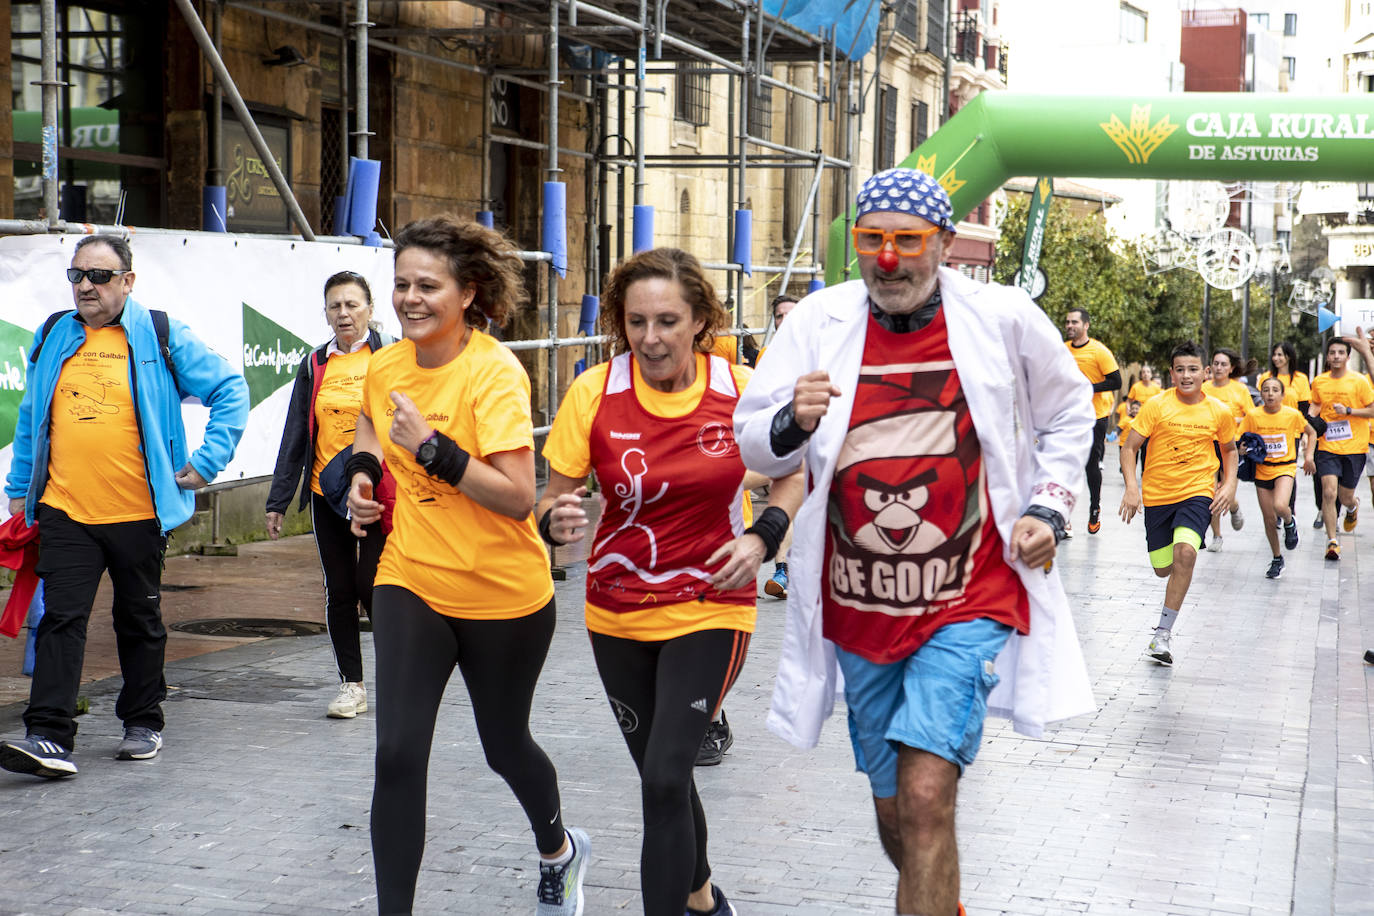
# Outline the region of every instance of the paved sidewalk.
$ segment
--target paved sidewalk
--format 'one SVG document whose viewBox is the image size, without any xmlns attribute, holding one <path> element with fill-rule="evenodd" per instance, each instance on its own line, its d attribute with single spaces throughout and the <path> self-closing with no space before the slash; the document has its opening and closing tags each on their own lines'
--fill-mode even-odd
<svg viewBox="0 0 1374 916">
<path fill-rule="evenodd" d="M 1374 642 L 1374 568 L 1372 519 L 1343 539 L 1345 559 L 1326 564 L 1306 507 L 1299 514 L 1302 543 L 1278 582 L 1263 579 L 1268 558 L 1251 487 L 1241 487 L 1248 524 L 1218 554 L 1204 553 L 1174 641 L 1177 664 L 1166 670 L 1143 656 L 1163 591 L 1147 564 L 1140 521 L 1127 528 L 1113 515 L 1121 489 L 1109 470 L 1102 534 L 1086 535 L 1086 505 L 1058 562 L 1071 594 L 1100 709 L 1035 742 L 990 719 L 982 754 L 961 785 L 959 822 L 964 898 L 971 916 L 1079 913 L 1154 916 L 1218 914 L 1374 914 L 1374 785 L 1370 693 L 1374 672 L 1360 657 Z M 348 722 L 324 718 L 335 675 L 326 637 L 265 640 L 170 662 L 166 748 L 156 761 L 124 763 L 110 759 L 121 729 L 112 712 L 118 678 L 88 684 L 93 711 L 80 720 L 77 778 L 55 783 L 0 772 L 0 914 L 320 914 L 375 911 L 368 833 L 373 735 L 372 713 Z M 877 845 L 865 780 L 853 772 L 843 718 L 832 720 L 814 752 L 792 750 L 763 727 L 782 628 L 782 604 L 763 597 L 751 658 L 726 705 L 737 741 L 722 766 L 696 772 L 710 821 L 714 875 L 744 916 L 891 914 L 896 875 Z M 637 778 L 601 691 L 580 617 L 581 566 L 558 589 L 561 621 L 537 697 L 533 731 L 559 768 L 568 822 L 590 830 L 594 846 L 587 891 L 587 915 L 640 911 L 637 866 L 640 822 Z M 430 769 L 429 836 L 416 913 L 511 914 L 532 912 L 537 861 L 522 814 L 506 787 L 485 768 L 460 681 L 446 695 Z M 298 561 L 273 568 L 268 593 L 250 604 L 237 592 L 238 612 L 282 617 L 273 601 L 319 584 L 318 565 L 299 540 L 263 549 L 291 551 Z M 20 735 L 22 703 L 0 707 L 0 735 Z M 235 587 L 224 575 L 204 591 Z"/>
</svg>

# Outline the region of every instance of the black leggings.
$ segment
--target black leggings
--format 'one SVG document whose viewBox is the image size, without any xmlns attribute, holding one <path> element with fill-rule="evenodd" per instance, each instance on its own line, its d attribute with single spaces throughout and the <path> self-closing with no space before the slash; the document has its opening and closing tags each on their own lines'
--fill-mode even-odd
<svg viewBox="0 0 1374 916">
<path fill-rule="evenodd" d="M 641 857 L 641 885 L 645 916 L 683 916 L 689 894 L 706 883 L 711 874 L 707 856 L 707 822 L 693 779 L 695 760 L 707 727 L 743 667 L 751 634 L 733 630 L 716 629 L 693 633 L 666 641 L 644 642 L 591 633 L 591 643 L 599 674 L 640 776 L 644 827 Z"/>
<path fill-rule="evenodd" d="M 539 851 L 548 856 L 561 850 L 565 838 L 555 767 L 529 733 L 528 721 L 535 687 L 555 629 L 556 613 L 553 600 L 531 615 L 507 620 L 468 620 L 439 615 L 408 589 L 382 584 L 374 592 L 377 714 L 376 772 L 371 814 L 371 836 L 380 914 L 410 913 L 424 848 L 427 770 L 438 707 L 455 664 L 468 689 L 479 738 L 489 766 L 508 783 L 529 819 Z"/>
<path fill-rule="evenodd" d="M 1099 510 L 1102 479 L 1102 470 L 1101 465 L 1105 450 L 1105 438 L 1109 420 L 1108 415 L 1097 419 L 1094 425 L 1090 450 L 1085 467 L 1090 503 L 1090 511 Z"/>
<path fill-rule="evenodd" d="M 326 600 L 326 623 L 334 651 L 339 675 L 343 682 L 362 682 L 363 674 L 359 620 L 357 610 L 359 601 L 371 617 L 373 582 L 386 537 L 379 522 L 366 527 L 367 536 L 360 539 L 352 534 L 349 521 L 339 516 L 320 495 L 311 492 L 312 524 L 324 577 Z"/>
</svg>

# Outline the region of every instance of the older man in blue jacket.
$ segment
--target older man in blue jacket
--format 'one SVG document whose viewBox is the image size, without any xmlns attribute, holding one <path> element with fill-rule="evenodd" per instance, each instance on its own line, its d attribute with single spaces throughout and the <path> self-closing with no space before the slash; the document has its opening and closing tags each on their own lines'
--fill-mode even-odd
<svg viewBox="0 0 1374 916">
<path fill-rule="evenodd" d="M 108 571 L 114 588 L 112 614 L 124 684 L 114 710 L 126 727 L 115 758 L 138 761 L 156 756 L 162 744 L 166 631 L 160 615 L 160 579 L 167 534 L 192 516 L 195 493 L 228 465 L 247 421 L 250 400 L 244 378 L 178 321 L 170 320 L 161 334 L 152 314 L 130 296 L 135 281 L 129 244 L 118 236 L 95 235 L 79 241 L 68 272 L 76 308 L 47 323 L 35 335 L 6 488 L 10 511 L 38 524 L 41 544 L 38 572 L 44 581 L 45 611 L 38 632 L 25 739 L 0 742 L 0 768 L 50 778 L 74 775 L 75 712 L 89 618 L 101 575 Z M 188 456 L 180 405 L 183 397 L 199 398 L 210 410 L 202 446 Z"/>
</svg>

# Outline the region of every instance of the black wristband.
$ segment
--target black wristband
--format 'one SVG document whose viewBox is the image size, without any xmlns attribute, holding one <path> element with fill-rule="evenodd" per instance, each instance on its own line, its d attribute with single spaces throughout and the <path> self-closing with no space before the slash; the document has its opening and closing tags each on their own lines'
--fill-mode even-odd
<svg viewBox="0 0 1374 916">
<path fill-rule="evenodd" d="M 551 521 L 552 505 L 540 518 L 538 524 L 538 531 L 542 539 L 547 544 L 553 547 L 564 546 L 563 542 L 556 540 L 551 533 Z"/>
<path fill-rule="evenodd" d="M 812 434 L 800 427 L 796 420 L 792 404 L 788 402 L 774 415 L 770 428 L 770 447 L 774 455 L 779 457 L 792 453 L 807 442 Z"/>
<path fill-rule="evenodd" d="M 790 519 L 785 511 L 775 506 L 768 506 L 755 520 L 753 525 L 745 530 L 744 534 L 754 534 L 764 542 L 765 548 L 764 560 L 770 560 L 774 558 L 783 539 L 790 525 Z"/>
<path fill-rule="evenodd" d="M 356 473 L 363 473 L 368 476 L 374 488 L 378 485 L 382 477 L 382 467 L 380 462 L 372 453 L 365 451 L 355 451 L 349 458 L 345 465 L 345 477 L 351 489 L 353 479 Z"/>
<path fill-rule="evenodd" d="M 437 448 L 433 459 L 422 467 L 428 475 L 451 485 L 457 487 L 464 475 L 471 457 L 469 453 L 459 447 L 455 441 L 437 430 L 433 435 Z"/>
<path fill-rule="evenodd" d="M 1031 505 L 1023 512 L 1023 516 L 1032 517 L 1044 522 L 1052 527 L 1056 544 L 1067 538 L 1064 516 L 1052 508 L 1042 505 Z"/>
</svg>

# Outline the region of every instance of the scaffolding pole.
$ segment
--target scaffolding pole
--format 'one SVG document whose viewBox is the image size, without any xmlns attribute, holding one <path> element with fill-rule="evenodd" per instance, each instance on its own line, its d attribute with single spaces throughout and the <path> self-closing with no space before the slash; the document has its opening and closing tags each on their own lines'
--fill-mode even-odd
<svg viewBox="0 0 1374 916">
<path fill-rule="evenodd" d="M 42 128 L 41 138 L 43 215 L 49 229 L 56 230 L 61 222 L 58 204 L 58 137 L 57 132 L 58 90 L 65 84 L 57 79 L 56 0 L 42 0 L 40 7 L 41 51 L 41 77 L 39 83 L 41 88 Z"/>
<path fill-rule="evenodd" d="M 211 66 L 217 81 L 229 98 L 230 104 L 253 145 L 300 233 L 308 241 L 315 241 L 315 236 L 270 149 L 248 110 L 244 101 L 198 14 L 189 0 L 176 0 L 176 4 L 182 13 L 193 36 Z"/>
<path fill-rule="evenodd" d="M 369 47 L 369 29 L 372 24 L 369 20 L 368 9 L 368 0 L 356 0 L 355 20 L 350 24 L 354 31 L 355 72 L 354 89 L 355 115 L 354 146 L 356 158 L 369 159 L 369 118 L 368 111 L 370 86 L 368 65 Z"/>
<path fill-rule="evenodd" d="M 546 182 L 560 181 L 561 171 L 559 164 L 559 89 L 562 84 L 559 71 L 559 0 L 549 0 L 548 45 L 546 49 L 548 67 L 547 86 L 547 99 L 548 123 Z M 559 274 L 551 260 L 546 272 L 548 285 L 547 314 L 549 348 L 547 354 L 546 422 L 551 424 L 556 413 L 558 404 L 558 363 L 559 349 L 556 343 L 559 338 L 558 306 Z M 566 221 L 566 206 L 562 218 Z"/>
</svg>

